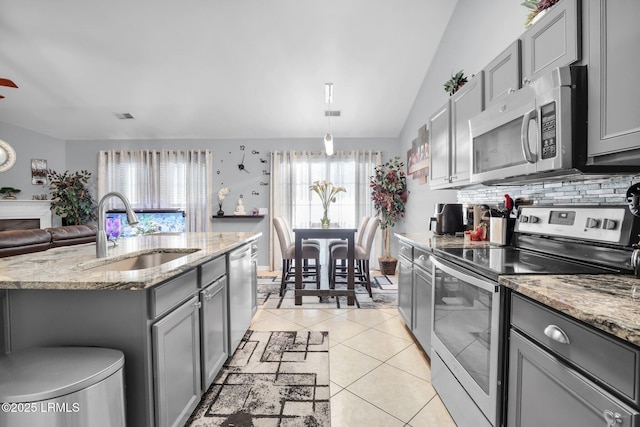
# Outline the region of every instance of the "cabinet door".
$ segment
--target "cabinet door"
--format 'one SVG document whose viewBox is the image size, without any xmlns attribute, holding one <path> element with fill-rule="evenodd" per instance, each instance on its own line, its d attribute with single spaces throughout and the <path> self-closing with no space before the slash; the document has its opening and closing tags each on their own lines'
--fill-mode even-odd
<svg viewBox="0 0 640 427">
<path fill-rule="evenodd" d="M 469 183 L 471 164 L 471 146 L 469 120 L 483 111 L 484 104 L 483 83 L 483 72 L 481 71 L 468 82 L 457 92 L 451 97 L 451 142 L 450 146 L 451 166 L 451 175 L 450 179 L 452 187 L 457 187 L 465 185 Z"/>
<path fill-rule="evenodd" d="M 628 427 L 637 426 L 640 421 L 639 413 L 565 365 L 558 359 L 536 346 L 512 329 L 510 335 L 507 427 L 561 426 L 566 427 L 605 426 Z"/>
<path fill-rule="evenodd" d="M 202 390 L 205 391 L 213 381 L 229 355 L 228 346 L 227 307 L 227 281 L 226 277 L 222 277 L 200 292 L 200 300 L 202 304 L 201 334 L 202 342 Z"/>
<path fill-rule="evenodd" d="M 572 64 L 581 58 L 579 15 L 579 0 L 563 0 L 542 13 L 538 21 L 522 35 L 522 66 L 523 82 L 531 81 L 555 68 Z"/>
<path fill-rule="evenodd" d="M 414 317 L 415 321 L 413 333 L 426 353 L 431 357 L 431 338 L 432 316 L 432 283 L 431 272 L 420 267 L 414 266 L 414 272 L 415 306 Z"/>
<path fill-rule="evenodd" d="M 521 55 L 520 40 L 516 40 L 504 51 L 499 55 L 483 70 L 485 106 L 496 100 L 501 98 L 511 92 L 520 88 L 521 76 Z"/>
<path fill-rule="evenodd" d="M 429 119 L 429 142 L 430 164 L 430 180 L 429 184 L 431 188 L 443 188 L 448 186 L 450 181 L 450 103 L 448 100 L 444 105 L 433 114 Z"/>
<path fill-rule="evenodd" d="M 199 312 L 200 305 L 196 295 L 152 326 L 154 365 L 155 410 L 157 426 L 183 426 L 201 398 Z"/>
<path fill-rule="evenodd" d="M 640 29 L 636 21 L 640 13 L 640 2 L 635 0 L 597 1 L 589 1 L 590 34 L 589 39 L 589 87 L 588 96 L 589 114 L 588 156 L 597 156 L 640 148 L 640 85 L 633 83 L 637 78 L 637 71 L 640 66 L 640 56 L 637 51 L 640 44 Z"/>
<path fill-rule="evenodd" d="M 252 272 L 251 261 L 251 246 L 248 244 L 229 253 L 228 285 L 229 305 L 229 350 L 231 355 L 234 352 L 250 325 L 252 316 L 252 281 L 251 276 Z"/>
<path fill-rule="evenodd" d="M 413 270 L 411 262 L 402 257 L 399 257 L 398 264 L 398 310 L 406 325 L 409 329 L 413 329 Z"/>
</svg>

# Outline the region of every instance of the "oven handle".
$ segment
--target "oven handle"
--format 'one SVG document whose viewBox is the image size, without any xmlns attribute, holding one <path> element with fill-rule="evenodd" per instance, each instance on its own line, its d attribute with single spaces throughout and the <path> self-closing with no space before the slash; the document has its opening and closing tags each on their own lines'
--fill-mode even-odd
<svg viewBox="0 0 640 427">
<path fill-rule="evenodd" d="M 531 152 L 530 147 L 529 138 L 529 134 L 530 122 L 537 119 L 537 110 L 533 109 L 524 114 L 523 119 L 521 130 L 521 134 L 522 152 L 524 157 L 527 162 L 532 164 L 536 162 L 536 155 Z"/>
<path fill-rule="evenodd" d="M 437 268 L 454 277 L 464 281 L 489 292 L 495 293 L 499 292 L 499 285 L 489 279 L 483 279 L 464 273 L 461 269 L 465 268 L 458 266 L 454 267 L 450 264 L 436 258 L 432 256 L 433 265 L 434 270 Z"/>
</svg>

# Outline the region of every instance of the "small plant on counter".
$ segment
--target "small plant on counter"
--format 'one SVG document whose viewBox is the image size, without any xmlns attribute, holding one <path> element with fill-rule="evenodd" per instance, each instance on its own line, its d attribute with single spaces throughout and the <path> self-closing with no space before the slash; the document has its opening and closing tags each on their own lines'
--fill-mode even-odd
<svg viewBox="0 0 640 427">
<path fill-rule="evenodd" d="M 463 69 L 454 75 L 452 75 L 451 79 L 444 83 L 444 87 L 446 92 L 451 96 L 457 92 L 464 84 L 468 82 L 467 78 L 464 75 Z"/>
<path fill-rule="evenodd" d="M 4 194 L 3 199 L 8 200 L 12 200 L 16 199 L 15 194 L 22 192 L 20 191 L 22 190 L 11 187 L 4 187 L 0 188 L 0 194 Z"/>
<path fill-rule="evenodd" d="M 72 173 L 68 171 L 61 173 L 48 169 L 47 174 L 50 183 L 51 199 L 50 207 L 55 214 L 61 217 L 66 225 L 77 225 L 86 223 L 96 219 L 95 211 L 96 209 L 96 204 L 87 186 L 92 173 L 85 170 Z"/>
</svg>

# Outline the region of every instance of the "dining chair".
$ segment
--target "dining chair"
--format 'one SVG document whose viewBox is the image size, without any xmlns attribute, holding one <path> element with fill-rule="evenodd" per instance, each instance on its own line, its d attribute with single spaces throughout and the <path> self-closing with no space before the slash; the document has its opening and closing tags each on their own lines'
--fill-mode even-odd
<svg viewBox="0 0 640 427">
<path fill-rule="evenodd" d="M 371 217 L 369 216 L 364 216 L 360 221 L 358 229 L 358 235 L 354 245 L 362 246 L 363 240 L 366 233 L 366 228 L 367 224 Z M 338 240 L 333 240 L 329 242 L 328 246 L 329 262 L 329 266 L 333 266 L 333 261 L 331 257 L 331 252 L 334 247 L 340 245 L 347 245 L 346 239 L 340 239 Z M 328 270 L 329 282 L 331 282 L 331 276 L 334 270 L 335 269 L 329 268 Z M 346 269 L 346 263 L 343 263 L 339 268 L 336 263 L 336 269 L 341 268 Z"/>
<path fill-rule="evenodd" d="M 354 284 L 365 285 L 370 297 L 372 297 L 370 274 L 370 263 L 369 261 L 375 235 L 379 225 L 379 218 L 371 218 L 367 224 L 365 241 L 363 241 L 364 245 L 355 245 L 354 252 L 354 257 L 356 266 L 355 271 Z M 347 245 L 336 245 L 331 252 L 332 264 L 328 267 L 332 270 L 330 278 L 330 288 L 334 290 L 336 282 L 336 277 L 346 277 L 347 275 L 343 268 L 336 269 L 338 260 L 347 260 Z"/>
<path fill-rule="evenodd" d="M 288 283 L 295 283 L 295 267 L 292 262 L 295 258 L 295 243 L 292 242 L 290 234 L 288 233 L 286 224 L 280 216 L 273 219 L 275 229 L 279 240 L 282 260 L 282 266 L 280 296 L 283 296 Z M 303 266 L 303 284 L 308 283 L 315 283 L 318 289 L 320 288 L 320 247 L 313 244 L 303 244 L 302 249 L 302 258 L 305 263 Z M 315 276 L 315 280 L 304 280 L 304 277 Z M 311 259 L 315 261 L 313 265 L 309 265 L 305 262 Z"/>
</svg>

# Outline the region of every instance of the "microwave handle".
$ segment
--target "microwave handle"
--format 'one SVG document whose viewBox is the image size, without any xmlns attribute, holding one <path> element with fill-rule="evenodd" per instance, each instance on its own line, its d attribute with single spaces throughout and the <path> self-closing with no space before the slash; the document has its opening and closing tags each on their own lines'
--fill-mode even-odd
<svg viewBox="0 0 640 427">
<path fill-rule="evenodd" d="M 523 116 L 523 120 L 521 130 L 521 134 L 522 152 L 525 159 L 528 163 L 536 163 L 536 156 L 531 152 L 529 142 L 529 129 L 531 120 L 536 120 L 537 116 L 537 112 L 535 109 L 529 111 Z"/>
</svg>

